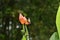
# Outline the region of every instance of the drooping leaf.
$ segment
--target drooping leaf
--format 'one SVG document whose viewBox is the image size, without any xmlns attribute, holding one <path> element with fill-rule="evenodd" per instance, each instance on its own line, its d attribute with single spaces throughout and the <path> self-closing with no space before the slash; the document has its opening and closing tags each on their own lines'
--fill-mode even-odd
<svg viewBox="0 0 60 40">
<path fill-rule="evenodd" d="M 60 38 L 60 5 L 57 12 L 56 21 L 56 23 L 59 36 L 59 40 Z"/>
</svg>

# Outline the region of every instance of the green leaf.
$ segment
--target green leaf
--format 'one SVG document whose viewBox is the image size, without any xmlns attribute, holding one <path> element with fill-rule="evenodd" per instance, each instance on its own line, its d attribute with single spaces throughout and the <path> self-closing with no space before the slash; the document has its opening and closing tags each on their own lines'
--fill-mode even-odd
<svg viewBox="0 0 60 40">
<path fill-rule="evenodd" d="M 59 40 L 60 38 L 60 5 L 57 12 L 56 20 L 56 24 L 59 36 Z"/>
<path fill-rule="evenodd" d="M 54 32 L 50 38 L 50 40 L 59 40 L 58 33 L 56 32 Z"/>
</svg>

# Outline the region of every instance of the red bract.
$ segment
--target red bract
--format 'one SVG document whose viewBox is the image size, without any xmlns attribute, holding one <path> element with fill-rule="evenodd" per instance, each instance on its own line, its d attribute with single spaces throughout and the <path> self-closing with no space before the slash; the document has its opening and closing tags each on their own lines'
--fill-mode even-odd
<svg viewBox="0 0 60 40">
<path fill-rule="evenodd" d="M 30 24 L 27 19 L 28 18 L 24 17 L 20 12 L 19 16 L 19 20 L 21 24 L 26 24 L 26 25 Z"/>
</svg>

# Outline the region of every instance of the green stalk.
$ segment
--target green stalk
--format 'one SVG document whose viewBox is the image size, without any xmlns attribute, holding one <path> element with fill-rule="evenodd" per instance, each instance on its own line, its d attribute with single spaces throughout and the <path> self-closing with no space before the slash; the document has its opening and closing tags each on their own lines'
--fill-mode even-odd
<svg viewBox="0 0 60 40">
<path fill-rule="evenodd" d="M 60 5 L 57 12 L 56 20 L 56 24 L 59 37 L 59 40 L 60 40 Z"/>
<path fill-rule="evenodd" d="M 25 31 L 24 24 L 23 25 L 23 29 L 25 33 Z"/>
<path fill-rule="evenodd" d="M 28 30 L 26 25 L 23 25 L 23 29 L 22 29 L 24 33 L 22 39 L 23 40 L 29 40 L 29 35 Z M 25 30 L 26 30 L 26 31 L 25 32 Z"/>
<path fill-rule="evenodd" d="M 26 31 L 26 35 L 28 35 L 28 30 L 26 25 L 25 24 Z"/>
<path fill-rule="evenodd" d="M 23 34 L 25 32 L 24 23 L 23 26 L 22 24 L 23 28 L 21 31 Z"/>
<path fill-rule="evenodd" d="M 28 30 L 26 25 L 25 24 L 26 31 L 25 36 L 26 34 L 26 40 L 29 40 L 29 35 Z"/>
<path fill-rule="evenodd" d="M 22 39 L 22 40 L 26 40 L 26 36 L 25 33 L 26 35 L 25 29 L 25 25 L 23 23 L 23 27 L 22 32 L 24 33 Z"/>
</svg>

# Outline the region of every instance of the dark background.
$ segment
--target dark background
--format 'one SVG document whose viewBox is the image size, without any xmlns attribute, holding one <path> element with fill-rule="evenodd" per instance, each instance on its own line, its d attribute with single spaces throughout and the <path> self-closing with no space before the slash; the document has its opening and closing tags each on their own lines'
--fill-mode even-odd
<svg viewBox="0 0 60 40">
<path fill-rule="evenodd" d="M 18 19 L 19 15 L 19 12 L 23 13 L 26 17 L 31 19 L 31 23 L 32 24 L 28 25 L 29 32 L 30 34 L 30 38 L 32 38 L 32 40 L 49 40 L 49 39 L 53 32 L 54 33 L 56 31 L 57 31 L 55 22 L 56 20 L 56 15 L 59 4 L 59 2 L 60 0 L 0 0 L 0 40 L 21 40 L 22 36 L 21 29 L 22 29 L 22 25 L 20 23 Z M 19 28 L 15 28 L 18 26 L 19 26 Z M 10 30 L 10 28 L 11 28 L 11 29 Z"/>
</svg>

